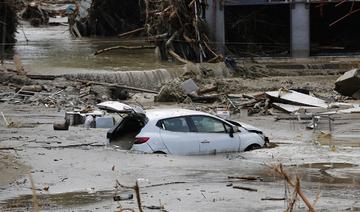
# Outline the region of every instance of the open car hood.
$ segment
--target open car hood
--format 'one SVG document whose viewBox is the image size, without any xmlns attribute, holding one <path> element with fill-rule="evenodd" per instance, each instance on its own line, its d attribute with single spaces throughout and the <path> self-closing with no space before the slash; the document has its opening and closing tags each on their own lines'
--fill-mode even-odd
<svg viewBox="0 0 360 212">
<path fill-rule="evenodd" d="M 137 106 L 130 106 L 126 104 L 116 101 L 105 101 L 107 102 L 103 102 L 96 105 L 100 109 L 106 110 L 112 112 L 129 114 L 135 113 L 133 114 L 140 114 L 145 115 L 145 112 L 141 107 Z"/>
</svg>

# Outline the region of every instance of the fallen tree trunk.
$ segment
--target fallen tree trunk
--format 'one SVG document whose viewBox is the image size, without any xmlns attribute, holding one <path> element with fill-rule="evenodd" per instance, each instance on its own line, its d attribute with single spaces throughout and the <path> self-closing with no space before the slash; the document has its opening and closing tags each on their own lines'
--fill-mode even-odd
<svg viewBox="0 0 360 212">
<path fill-rule="evenodd" d="M 111 47 L 99 50 L 94 53 L 94 55 L 96 55 L 110 51 L 115 50 L 121 49 L 130 50 L 148 49 L 155 49 L 155 46 L 114 46 L 112 47 Z"/>
</svg>

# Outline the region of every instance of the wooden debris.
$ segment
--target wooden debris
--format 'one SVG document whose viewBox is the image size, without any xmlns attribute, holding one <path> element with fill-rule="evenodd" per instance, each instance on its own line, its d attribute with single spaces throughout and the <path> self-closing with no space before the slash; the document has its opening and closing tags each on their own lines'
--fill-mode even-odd
<svg viewBox="0 0 360 212">
<path fill-rule="evenodd" d="M 203 13 L 206 8 L 205 2 L 197 0 L 151 1 L 147 0 L 145 1 L 146 9 L 145 26 L 149 41 L 155 44 L 160 50 L 161 58 L 167 58 L 167 54 L 171 56 L 176 60 L 182 63 L 188 63 L 189 61 L 196 62 L 212 61 L 214 62 L 223 57 L 216 54 L 208 44 L 207 32 L 205 22 L 198 16 Z"/>
<path fill-rule="evenodd" d="M 287 198 L 281 197 L 277 198 L 279 197 L 264 197 L 266 198 L 261 198 L 262 201 L 285 201 L 286 199 Z"/>
<path fill-rule="evenodd" d="M 94 53 L 94 55 L 98 55 L 102 53 L 119 49 L 131 50 L 148 49 L 155 49 L 155 46 L 115 46 L 111 47 L 99 50 Z"/>
<path fill-rule="evenodd" d="M 255 192 L 259 191 L 256 189 L 247 187 L 239 186 L 233 186 L 234 189 L 238 189 L 250 191 Z"/>
<path fill-rule="evenodd" d="M 261 177 L 255 176 L 228 176 L 228 179 L 238 179 L 243 180 L 254 181 L 258 180 L 262 181 L 263 179 Z"/>
</svg>

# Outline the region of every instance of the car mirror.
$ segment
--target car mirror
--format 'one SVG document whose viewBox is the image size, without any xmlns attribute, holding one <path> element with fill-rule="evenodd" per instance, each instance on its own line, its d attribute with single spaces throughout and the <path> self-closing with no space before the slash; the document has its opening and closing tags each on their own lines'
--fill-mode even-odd
<svg viewBox="0 0 360 212">
<path fill-rule="evenodd" d="M 235 131 L 233 127 L 231 127 L 230 130 L 229 135 L 230 137 L 234 137 L 234 133 Z"/>
</svg>

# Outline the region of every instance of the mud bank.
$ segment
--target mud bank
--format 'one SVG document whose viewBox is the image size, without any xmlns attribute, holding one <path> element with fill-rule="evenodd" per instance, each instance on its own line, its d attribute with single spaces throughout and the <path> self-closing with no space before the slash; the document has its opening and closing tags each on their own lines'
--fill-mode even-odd
<svg viewBox="0 0 360 212">
<path fill-rule="evenodd" d="M 317 210 L 356 210 L 358 206 L 360 182 L 359 176 L 360 168 L 359 147 L 337 146 L 335 151 L 328 145 L 318 145 L 312 131 L 306 131 L 303 125 L 298 124 L 294 125 L 291 121 L 274 121 L 272 117 L 234 117 L 234 118 L 260 127 L 278 147 L 270 149 L 264 149 L 243 153 L 184 157 L 167 155 L 137 154 L 120 150 L 115 146 L 107 144 L 105 137 L 106 129 L 86 129 L 81 127 L 72 127 L 67 132 L 53 131 L 50 122 L 61 119 L 64 112 L 54 109 L 15 105 L 10 108 L 5 104 L 0 104 L 0 110 L 12 121 L 18 123 L 39 123 L 32 127 L 6 128 L 1 125 L 0 130 L 4 140 L 0 143 L 2 147 L 10 147 L 14 149 L 5 151 L 17 156 L 21 162 L 31 167 L 40 206 L 42 211 L 64 210 L 117 210 L 121 208 L 136 208 L 136 199 L 117 202 L 112 199 L 118 191 L 114 188 L 116 179 L 123 185 L 132 186 L 138 179 L 143 206 L 160 206 L 159 199 L 167 211 L 220 211 L 257 210 L 272 210 L 278 211 L 285 210 L 287 203 L 283 201 L 265 201 L 266 197 L 287 198 L 284 182 L 267 165 L 282 162 L 291 176 L 299 175 L 301 179 L 301 188 L 312 202 L 321 191 L 320 199 L 316 205 Z M 5 188 L 0 193 L 0 208 L 10 210 L 28 210 L 32 209 L 30 184 L 26 177 L 19 176 L 16 183 Z M 249 181 L 229 179 L 228 176 L 255 176 L 263 180 Z M 229 184 L 257 189 L 257 193 L 234 189 Z M 296 208 L 300 210 L 306 210 L 304 203 L 297 203 Z"/>
</svg>

